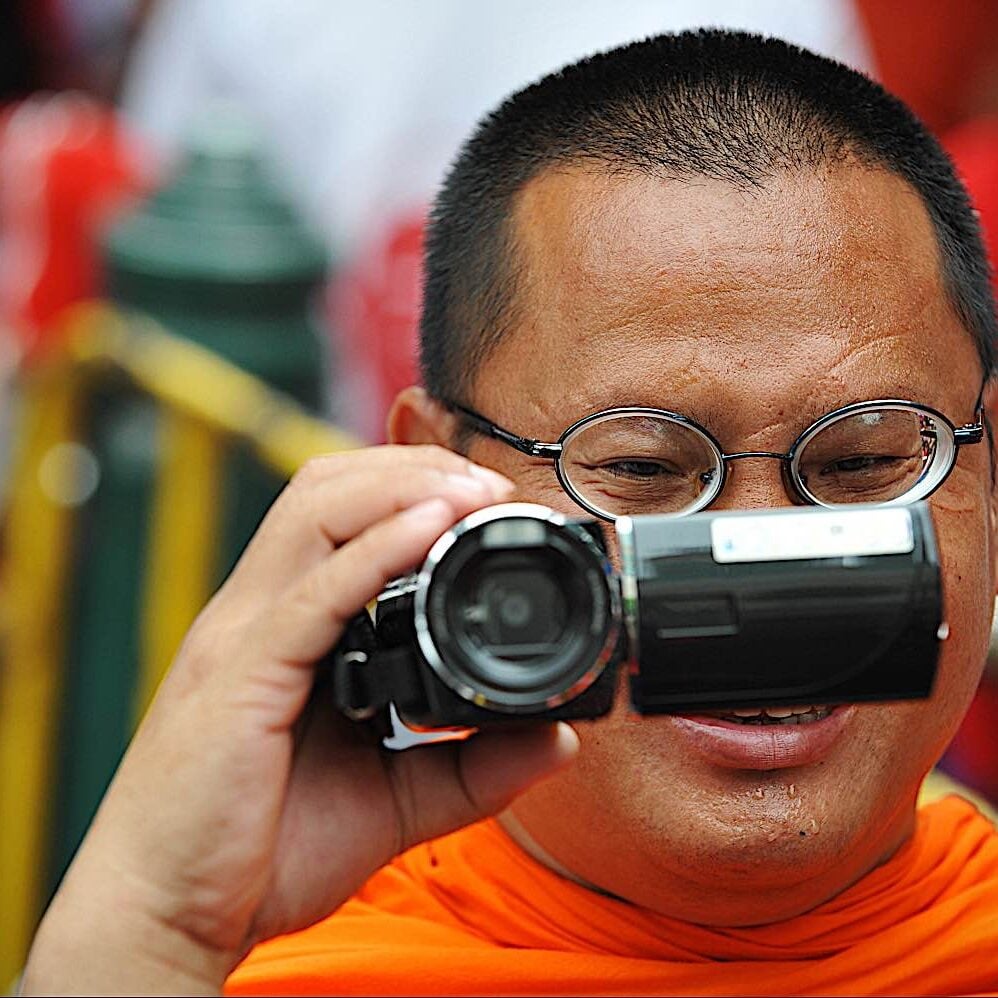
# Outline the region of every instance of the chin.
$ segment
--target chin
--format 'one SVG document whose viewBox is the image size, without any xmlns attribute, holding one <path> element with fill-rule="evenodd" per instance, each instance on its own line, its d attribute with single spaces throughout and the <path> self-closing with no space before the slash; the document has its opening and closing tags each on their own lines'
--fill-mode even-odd
<svg viewBox="0 0 998 998">
<path fill-rule="evenodd" d="M 778 770 L 738 770 L 713 766 L 678 752 L 666 718 L 629 719 L 616 714 L 606 722 L 578 726 L 584 744 L 577 764 L 531 791 L 515 805 L 516 815 L 541 846 L 565 867 L 601 889 L 663 913 L 712 924 L 746 924 L 786 917 L 815 907 L 890 857 L 911 831 L 919 776 L 912 761 L 872 752 L 861 730 L 851 749 L 809 766 Z"/>
</svg>

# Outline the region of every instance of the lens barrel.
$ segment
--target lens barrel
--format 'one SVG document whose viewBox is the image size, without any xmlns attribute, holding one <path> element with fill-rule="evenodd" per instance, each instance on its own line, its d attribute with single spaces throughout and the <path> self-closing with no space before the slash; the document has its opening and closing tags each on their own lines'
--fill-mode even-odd
<svg viewBox="0 0 998 998">
<path fill-rule="evenodd" d="M 515 503 L 483 509 L 463 519 L 434 544 L 417 578 L 413 604 L 416 638 L 422 657 L 438 678 L 461 698 L 478 707 L 509 714 L 531 714 L 550 710 L 582 694 L 600 675 L 614 654 L 620 629 L 619 601 L 612 569 L 597 539 L 599 527 L 572 520 L 541 505 Z"/>
</svg>

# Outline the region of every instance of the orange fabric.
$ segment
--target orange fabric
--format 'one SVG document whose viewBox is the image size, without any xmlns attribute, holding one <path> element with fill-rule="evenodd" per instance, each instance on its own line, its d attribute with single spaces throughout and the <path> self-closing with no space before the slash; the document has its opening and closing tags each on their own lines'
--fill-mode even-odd
<svg viewBox="0 0 998 998">
<path fill-rule="evenodd" d="M 998 992 L 998 831 L 967 802 L 952 796 L 920 810 L 916 834 L 891 860 L 838 897 L 803 916 L 773 925 L 736 929 L 714 929 L 670 919 L 594 893 L 557 876 L 522 853 L 494 822 L 485 822 L 409 851 L 377 874 L 338 913 L 300 933 L 272 940 L 256 948 L 228 981 L 227 994 L 460 995 L 485 994 L 520 995 L 876 995 L 977 994 Z"/>
</svg>

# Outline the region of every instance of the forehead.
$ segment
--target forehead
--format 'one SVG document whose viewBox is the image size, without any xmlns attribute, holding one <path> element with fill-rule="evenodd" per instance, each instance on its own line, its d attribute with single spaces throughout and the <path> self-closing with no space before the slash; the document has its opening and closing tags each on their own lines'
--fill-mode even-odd
<svg viewBox="0 0 998 998">
<path fill-rule="evenodd" d="M 810 406 L 818 411 L 861 398 L 906 395 L 945 409 L 947 385 L 977 378 L 976 352 L 970 336 L 959 323 L 944 292 L 937 246 L 928 214 L 917 194 L 900 177 L 847 161 L 800 175 L 778 175 L 759 187 L 744 189 L 706 178 L 672 180 L 572 166 L 543 173 L 521 192 L 514 214 L 515 245 L 522 271 L 515 328 L 484 365 L 476 387 L 479 404 L 555 424 L 610 405 L 641 404 L 684 410 L 702 416 L 746 407 Z"/>
</svg>

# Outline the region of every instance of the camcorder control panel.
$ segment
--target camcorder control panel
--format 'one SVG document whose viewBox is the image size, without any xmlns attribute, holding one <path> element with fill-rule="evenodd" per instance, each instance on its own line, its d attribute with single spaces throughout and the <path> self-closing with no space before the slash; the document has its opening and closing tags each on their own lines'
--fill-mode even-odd
<svg viewBox="0 0 998 998">
<path fill-rule="evenodd" d="M 620 684 L 626 682 L 633 710 L 644 715 L 923 698 L 932 691 L 940 642 L 946 636 L 935 534 L 927 505 L 812 508 L 620 517 L 612 527 L 523 502 L 485 508 L 468 516 L 438 539 L 417 574 L 398 580 L 380 594 L 373 622 L 367 611 L 355 618 L 330 657 L 332 691 L 340 711 L 355 719 L 384 718 L 391 703 L 405 723 L 416 728 L 451 728 L 521 721 L 595 718 L 609 712 Z"/>
</svg>

